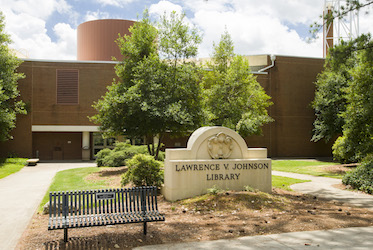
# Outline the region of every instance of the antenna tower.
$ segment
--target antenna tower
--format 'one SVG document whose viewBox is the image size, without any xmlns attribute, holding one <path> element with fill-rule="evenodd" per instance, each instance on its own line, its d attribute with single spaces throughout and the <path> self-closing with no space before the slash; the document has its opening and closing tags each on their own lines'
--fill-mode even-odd
<svg viewBox="0 0 373 250">
<path fill-rule="evenodd" d="M 343 39 L 345 41 L 357 38 L 359 35 L 359 14 L 358 10 L 354 10 L 349 12 L 342 16 L 335 17 L 333 21 L 329 23 L 324 23 L 323 28 L 323 54 L 325 58 L 327 56 L 328 50 L 334 46 L 339 44 Z M 323 14 L 324 18 L 328 13 L 339 13 L 344 12 L 342 6 L 345 6 L 347 0 L 325 0 Z"/>
</svg>

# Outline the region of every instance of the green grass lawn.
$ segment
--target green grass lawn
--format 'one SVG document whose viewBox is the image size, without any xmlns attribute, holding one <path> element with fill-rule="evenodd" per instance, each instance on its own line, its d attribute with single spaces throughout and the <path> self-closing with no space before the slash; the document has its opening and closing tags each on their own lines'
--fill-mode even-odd
<svg viewBox="0 0 373 250">
<path fill-rule="evenodd" d="M 0 179 L 19 171 L 20 170 L 26 165 L 26 160 L 28 159 L 22 158 L 0 158 Z"/>
<path fill-rule="evenodd" d="M 272 187 L 278 188 L 290 191 L 292 191 L 292 189 L 290 187 L 291 185 L 299 183 L 310 182 L 310 180 L 303 180 L 286 177 L 278 176 L 272 176 Z"/>
<path fill-rule="evenodd" d="M 272 170 L 279 171 L 297 173 L 302 174 L 306 174 L 316 176 L 328 177 L 337 178 L 342 178 L 344 174 L 338 173 L 334 173 L 326 171 L 323 167 L 329 165 L 338 165 L 339 163 L 332 162 L 314 161 L 310 161 L 288 160 L 272 160 Z"/>
<path fill-rule="evenodd" d="M 49 192 L 58 191 L 84 190 L 111 188 L 109 183 L 104 180 L 94 181 L 90 181 L 85 178 L 92 173 L 98 172 L 104 169 L 103 167 L 99 168 L 95 167 L 90 167 L 88 168 L 81 168 L 66 170 L 57 173 L 52 182 L 39 207 L 39 212 L 42 211 L 44 204 L 48 202 L 49 198 Z M 302 180 L 284 177 L 276 176 L 272 176 L 272 183 L 273 187 L 275 187 L 287 190 L 291 190 L 290 185 L 303 182 L 307 182 L 307 180 Z"/>
<path fill-rule="evenodd" d="M 39 207 L 39 211 L 42 211 L 42 207 L 49 201 L 49 192 L 58 191 L 86 190 L 110 188 L 109 184 L 105 180 L 95 181 L 91 181 L 84 179 L 89 175 L 93 173 L 98 172 L 104 169 L 104 167 L 90 167 L 86 168 L 80 168 L 61 171 L 56 174 L 52 182 Z"/>
</svg>

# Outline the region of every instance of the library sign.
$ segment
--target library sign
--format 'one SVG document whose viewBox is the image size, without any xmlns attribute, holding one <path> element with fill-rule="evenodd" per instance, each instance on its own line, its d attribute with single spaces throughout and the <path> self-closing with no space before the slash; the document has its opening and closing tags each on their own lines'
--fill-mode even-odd
<svg viewBox="0 0 373 250">
<path fill-rule="evenodd" d="M 246 185 L 266 192 L 271 192 L 272 187 L 271 182 L 271 160 L 267 158 L 267 150 L 264 148 L 247 148 L 245 140 L 233 130 L 223 127 L 202 127 L 194 132 L 189 139 L 186 149 L 166 149 L 165 172 L 164 186 L 162 192 L 167 200 L 177 200 L 187 198 L 206 193 L 209 188 L 216 186 L 222 189 L 237 190 L 244 190 Z"/>
</svg>

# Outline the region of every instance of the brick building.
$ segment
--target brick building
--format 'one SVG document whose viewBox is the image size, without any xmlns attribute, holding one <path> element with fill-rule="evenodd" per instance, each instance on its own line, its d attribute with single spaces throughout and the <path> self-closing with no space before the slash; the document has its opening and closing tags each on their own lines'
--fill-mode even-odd
<svg viewBox="0 0 373 250">
<path fill-rule="evenodd" d="M 112 147 L 114 139 L 103 139 L 97 125 L 89 121 L 88 116 L 95 114 L 92 104 L 105 94 L 106 88 L 116 76 L 114 67 L 117 63 L 111 60 L 112 55 L 121 60 L 121 55 L 114 41 L 118 34 L 128 34 L 128 28 L 134 22 L 123 20 L 98 20 L 81 24 L 78 28 L 78 61 L 61 61 L 25 59 L 17 71 L 25 73 L 26 78 L 19 81 L 21 96 L 28 108 L 28 114 L 18 116 L 16 128 L 12 133 L 14 139 L 9 141 L 0 143 L 0 156 L 7 156 L 11 153 L 21 157 L 38 157 L 42 160 L 86 160 L 93 159 L 95 153 L 105 147 Z M 245 138 L 249 147 L 266 147 L 270 157 L 319 157 L 331 155 L 331 145 L 323 142 L 315 143 L 311 142 L 314 114 L 310 104 L 314 96 L 314 84 L 317 75 L 323 70 L 324 59 L 278 56 L 272 58 L 268 55 L 248 56 L 250 65 L 254 74 L 274 103 L 269 109 L 269 114 L 276 120 L 263 128 L 264 136 L 256 136 Z M 166 147 L 185 147 L 188 138 L 166 139 L 165 143 Z"/>
</svg>

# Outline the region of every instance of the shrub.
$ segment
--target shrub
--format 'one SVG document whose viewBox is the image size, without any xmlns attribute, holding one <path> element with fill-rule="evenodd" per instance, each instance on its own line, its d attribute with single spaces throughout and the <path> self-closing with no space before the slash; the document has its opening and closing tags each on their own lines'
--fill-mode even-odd
<svg viewBox="0 0 373 250">
<path fill-rule="evenodd" d="M 115 148 L 112 150 L 116 151 L 120 151 L 125 150 L 130 147 L 132 146 L 129 142 L 129 141 L 124 142 L 120 142 L 116 141 L 115 144 Z"/>
<path fill-rule="evenodd" d="M 141 146 L 135 145 L 130 145 L 132 146 L 128 147 L 124 150 L 128 156 L 128 160 L 129 159 L 138 154 L 148 154 L 147 147 L 145 145 Z"/>
<path fill-rule="evenodd" d="M 111 154 L 111 150 L 107 148 L 100 150 L 96 155 L 96 162 L 98 167 L 105 166 L 106 166 L 105 161 L 105 157 L 106 157 Z"/>
<path fill-rule="evenodd" d="M 163 163 L 155 160 L 153 156 L 148 155 L 144 154 L 137 154 L 131 159 L 127 161 L 128 171 L 122 175 L 122 184 L 123 186 L 131 182 L 136 186 L 155 186 L 160 187 L 163 182 L 163 170 L 160 168 L 163 168 Z"/>
<path fill-rule="evenodd" d="M 100 151 L 96 154 L 96 160 L 97 166 L 104 166 L 117 167 L 121 166 L 126 165 L 127 160 L 131 159 L 134 156 L 138 154 L 148 154 L 147 145 L 136 146 L 138 145 L 132 145 L 127 142 L 116 142 L 114 150 L 107 149 L 107 148 Z M 164 161 L 165 156 L 165 152 L 159 152 L 159 160 Z"/>
<path fill-rule="evenodd" d="M 335 161 L 342 163 L 346 163 L 357 162 L 357 160 L 355 157 L 354 149 L 350 147 L 350 143 L 346 143 L 346 137 L 344 136 L 339 136 L 333 145 L 332 150 L 333 148 L 333 156 Z"/>
<path fill-rule="evenodd" d="M 373 154 L 371 154 L 364 159 L 361 165 L 356 168 L 355 170 L 350 172 L 345 175 L 342 181 L 344 185 L 349 185 L 354 188 L 370 194 L 373 194 Z"/>
<path fill-rule="evenodd" d="M 165 159 L 165 152 L 161 151 L 160 151 L 158 155 L 158 160 L 160 161 L 164 161 Z"/>
<path fill-rule="evenodd" d="M 105 157 L 103 161 L 104 165 L 104 166 L 117 167 L 124 166 L 126 161 L 128 158 L 128 156 L 125 151 L 114 151 L 112 150 L 110 154 Z"/>
</svg>

